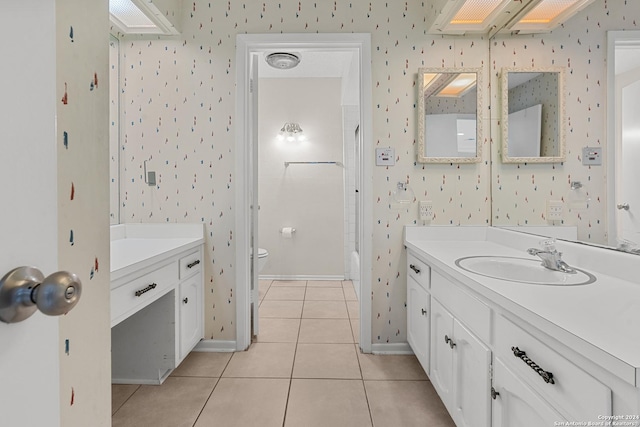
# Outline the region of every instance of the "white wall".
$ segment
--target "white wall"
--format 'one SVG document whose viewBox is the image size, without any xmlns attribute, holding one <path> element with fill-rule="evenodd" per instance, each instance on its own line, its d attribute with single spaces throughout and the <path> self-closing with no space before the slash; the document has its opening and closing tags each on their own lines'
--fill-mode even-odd
<svg viewBox="0 0 640 427">
<path fill-rule="evenodd" d="M 343 161 L 341 89 L 341 78 L 298 78 L 294 79 L 261 79 L 259 86 L 259 245 L 269 251 L 268 261 L 260 276 L 285 277 L 335 276 L 343 277 L 345 272 L 344 255 L 344 168 L 333 165 L 296 165 L 284 166 L 285 161 Z M 279 141 L 275 136 L 285 122 L 298 122 L 308 139 L 303 142 Z M 284 238 L 280 232 L 283 227 L 294 227 L 296 231 L 291 239 Z"/>
</svg>

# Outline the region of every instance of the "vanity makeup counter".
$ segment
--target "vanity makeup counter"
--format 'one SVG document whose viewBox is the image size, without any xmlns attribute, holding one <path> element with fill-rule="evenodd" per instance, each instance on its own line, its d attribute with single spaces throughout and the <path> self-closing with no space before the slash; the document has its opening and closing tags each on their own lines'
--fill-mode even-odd
<svg viewBox="0 0 640 427">
<path fill-rule="evenodd" d="M 546 407 L 552 408 L 547 420 L 599 421 L 604 421 L 613 414 L 630 417 L 628 425 L 640 425 L 635 416 L 640 413 L 640 299 L 640 258 L 636 255 L 557 240 L 556 247 L 568 265 L 588 271 L 596 277 L 595 283 L 571 286 L 522 283 L 479 275 L 456 266 L 457 259 L 473 256 L 495 256 L 538 259 L 526 253 L 528 248 L 538 248 L 543 237 L 490 227 L 405 227 L 405 245 L 408 251 L 408 335 L 410 343 L 418 333 L 411 328 L 419 322 L 430 322 L 425 328 L 430 335 L 430 348 L 425 349 L 425 342 L 418 344 L 416 354 L 423 354 L 421 362 L 447 406 L 447 401 L 438 388 L 438 346 L 442 347 L 437 317 L 442 304 L 460 322 L 459 326 L 476 338 L 491 361 L 486 373 L 493 393 L 479 404 L 481 416 L 489 417 L 486 425 L 507 425 L 522 419 L 502 406 L 496 407 L 496 401 L 517 401 L 506 386 L 500 389 L 498 382 L 503 385 L 509 382 L 500 380 L 510 369 L 525 376 L 516 378 L 532 390 L 533 394 L 520 402 L 532 402 L 538 399 L 546 406 L 537 408 L 532 412 L 543 413 Z M 411 292 L 417 285 L 422 287 L 423 301 L 416 314 L 411 313 Z M 464 425 L 464 416 L 455 417 L 461 406 L 459 402 L 448 407 L 457 425 Z M 554 367 L 555 380 L 548 383 L 542 382 L 545 365 Z M 519 359 L 515 352 L 526 344 L 528 353 Z M 444 336 L 452 351 L 456 345 L 450 333 Z M 419 318 L 428 308 L 432 314 Z M 415 277 L 423 274 L 422 285 Z M 534 378 L 526 378 L 530 371 Z M 456 352 L 464 346 L 457 345 Z"/>
<path fill-rule="evenodd" d="M 112 337 L 112 383 L 160 384 L 176 368 L 203 336 L 203 285 L 202 266 L 204 237 L 202 224 L 122 224 L 111 227 L 111 315 Z"/>
</svg>

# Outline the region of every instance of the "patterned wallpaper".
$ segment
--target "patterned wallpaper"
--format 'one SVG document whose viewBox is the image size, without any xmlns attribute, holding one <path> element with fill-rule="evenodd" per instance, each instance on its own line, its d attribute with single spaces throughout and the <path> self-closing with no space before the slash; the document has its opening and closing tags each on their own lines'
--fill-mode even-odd
<svg viewBox="0 0 640 427">
<path fill-rule="evenodd" d="M 514 37 L 500 36 L 490 42 L 492 86 L 499 87 L 499 75 L 502 67 L 542 67 L 561 66 L 566 68 L 566 135 L 567 161 L 561 164 L 503 164 L 498 161 L 493 162 L 493 225 L 547 225 L 545 208 L 547 200 L 561 200 L 564 204 L 564 219 L 555 223 L 578 226 L 578 240 L 607 244 L 606 181 L 606 93 L 607 85 L 606 68 L 607 44 L 606 31 L 611 30 L 638 30 L 638 24 L 633 17 L 640 17 L 640 2 L 616 2 L 597 0 L 564 25 L 549 34 L 526 35 Z M 582 166 L 582 147 L 603 147 L 603 166 Z M 493 137 L 493 158 L 499 159 L 500 116 L 498 108 L 492 108 L 491 133 Z M 571 203 L 570 181 L 580 181 L 590 200 L 586 205 Z M 499 91 L 492 91 L 492 106 L 499 106 Z"/>
<path fill-rule="evenodd" d="M 417 222 L 417 204 L 400 209 L 390 203 L 390 194 L 398 181 L 409 182 L 418 199 L 433 199 L 435 210 L 434 224 L 488 224 L 490 211 L 488 158 L 490 149 L 485 148 L 483 163 L 471 165 L 417 165 L 415 161 L 416 146 L 417 68 L 422 67 L 487 66 L 488 42 L 479 38 L 451 38 L 426 36 L 423 26 L 424 4 L 408 1 L 400 5 L 379 1 L 361 3 L 296 1 L 252 3 L 221 3 L 197 1 L 189 4 L 180 39 L 128 39 L 122 43 L 124 66 L 124 114 L 122 222 L 204 222 L 207 231 L 205 283 L 206 303 L 206 337 L 221 340 L 235 339 L 234 260 L 234 179 L 235 37 L 236 33 L 323 32 L 368 32 L 372 34 L 374 123 L 374 145 L 395 147 L 397 159 L 394 167 L 379 167 L 374 170 L 373 307 L 373 342 L 404 342 L 406 338 L 403 226 Z M 158 185 L 150 188 L 143 183 L 142 163 L 146 159 L 148 169 L 157 171 Z"/>
<path fill-rule="evenodd" d="M 111 426 L 110 384 L 110 351 L 109 208 L 108 120 L 108 32 L 94 30 L 108 27 L 107 0 L 86 2 L 81 0 L 56 0 L 57 112 L 58 204 L 58 268 L 77 273 L 83 285 L 82 296 L 77 306 L 66 315 L 59 318 L 60 360 L 61 426 Z"/>
<path fill-rule="evenodd" d="M 396 148 L 396 166 L 374 169 L 374 212 L 372 310 L 373 342 L 406 342 L 406 294 L 403 237 L 403 225 L 417 223 L 417 202 L 400 208 L 390 203 L 391 192 L 399 181 L 409 182 L 418 200 L 433 200 L 435 216 L 432 224 L 488 224 L 490 215 L 490 184 L 488 135 L 483 142 L 483 163 L 463 165 L 440 164 L 416 165 L 417 71 L 419 67 L 484 67 L 488 72 L 488 42 L 481 38 L 429 36 L 425 34 L 424 19 L 427 7 L 424 2 L 320 2 L 314 1 L 216 2 L 198 0 L 186 3 L 182 35 L 176 39 L 128 38 L 122 41 L 124 114 L 122 215 L 121 222 L 202 222 L 206 225 L 205 311 L 205 337 L 220 340 L 235 340 L 234 260 L 235 246 L 234 236 L 235 62 L 235 38 L 237 33 L 324 32 L 366 32 L 372 35 L 373 139 L 375 146 Z M 157 171 L 158 184 L 154 187 L 145 186 L 142 174 L 143 160 L 148 160 L 147 169 Z M 487 85 L 482 96 L 489 96 Z"/>
</svg>

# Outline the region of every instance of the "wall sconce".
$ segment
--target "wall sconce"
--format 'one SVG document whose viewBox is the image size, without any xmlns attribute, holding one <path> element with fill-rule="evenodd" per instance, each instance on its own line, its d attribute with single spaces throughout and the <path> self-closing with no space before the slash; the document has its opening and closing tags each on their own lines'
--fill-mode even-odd
<svg viewBox="0 0 640 427">
<path fill-rule="evenodd" d="M 306 137 L 303 132 L 303 131 L 298 123 L 292 123 L 286 122 L 280 130 L 278 134 L 278 139 L 282 141 L 286 139 L 288 141 L 305 141 Z"/>
</svg>

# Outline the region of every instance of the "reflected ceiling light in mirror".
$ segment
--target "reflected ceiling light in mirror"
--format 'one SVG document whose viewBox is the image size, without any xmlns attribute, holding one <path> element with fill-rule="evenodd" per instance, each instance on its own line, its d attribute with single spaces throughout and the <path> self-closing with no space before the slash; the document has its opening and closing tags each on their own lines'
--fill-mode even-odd
<svg viewBox="0 0 640 427">
<path fill-rule="evenodd" d="M 423 75 L 424 83 L 424 95 L 427 97 L 431 96 L 446 97 L 451 97 L 458 98 L 463 96 L 475 87 L 477 79 L 476 73 L 426 73 Z"/>
<path fill-rule="evenodd" d="M 298 123 L 290 122 L 286 122 L 280 130 L 278 134 L 278 140 L 282 141 L 286 140 L 291 142 L 296 141 L 300 142 L 305 140 L 306 136 L 304 135 L 303 131 Z"/>
<path fill-rule="evenodd" d="M 505 27 L 511 31 L 516 31 L 524 33 L 549 31 L 592 2 L 594 0 L 534 0 L 529 7 L 523 9 L 516 18 L 510 21 Z"/>
</svg>

